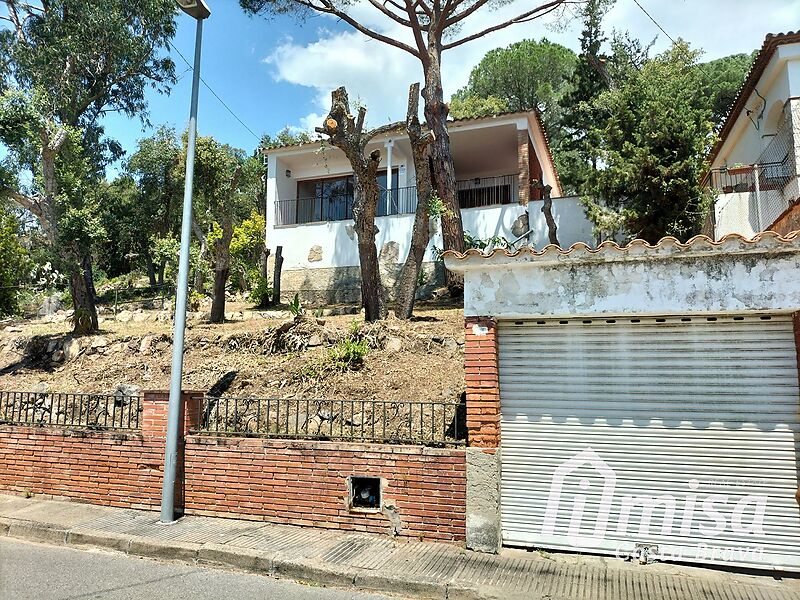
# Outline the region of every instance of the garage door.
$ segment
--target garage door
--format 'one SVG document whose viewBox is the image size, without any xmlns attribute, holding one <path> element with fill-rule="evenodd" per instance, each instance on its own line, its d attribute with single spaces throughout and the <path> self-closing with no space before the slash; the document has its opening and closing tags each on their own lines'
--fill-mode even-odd
<svg viewBox="0 0 800 600">
<path fill-rule="evenodd" d="M 740 316 L 508 321 L 499 323 L 502 468 L 501 502 L 503 535 L 505 544 L 627 555 L 645 552 L 671 560 L 800 569 L 800 510 L 798 506 L 798 452 L 800 441 L 797 361 L 791 317 L 775 315 Z"/>
</svg>

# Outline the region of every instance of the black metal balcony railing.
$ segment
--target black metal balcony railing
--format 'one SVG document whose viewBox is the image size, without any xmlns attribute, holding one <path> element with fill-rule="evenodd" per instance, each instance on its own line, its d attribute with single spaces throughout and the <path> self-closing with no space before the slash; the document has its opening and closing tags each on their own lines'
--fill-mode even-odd
<svg viewBox="0 0 800 600">
<path fill-rule="evenodd" d="M 353 219 L 353 195 L 343 194 L 327 197 L 275 200 L 275 221 L 277 226 L 295 225 L 299 224 L 346 220 Z M 518 175 L 505 175 L 501 176 L 456 181 L 456 190 L 461 209 L 512 203 L 518 201 Z M 378 217 L 415 213 L 417 205 L 417 196 L 416 185 L 388 190 L 382 190 L 376 213 Z"/>
</svg>

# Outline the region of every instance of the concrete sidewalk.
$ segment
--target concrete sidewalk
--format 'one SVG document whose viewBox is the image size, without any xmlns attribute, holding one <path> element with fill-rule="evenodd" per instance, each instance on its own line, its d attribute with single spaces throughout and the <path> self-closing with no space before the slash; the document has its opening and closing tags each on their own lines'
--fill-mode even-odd
<svg viewBox="0 0 800 600">
<path fill-rule="evenodd" d="M 659 564 L 641 566 L 607 558 L 507 550 L 498 556 L 473 553 L 445 543 L 399 542 L 381 536 L 267 524 L 259 522 L 188 516 L 171 525 L 160 524 L 156 513 L 47 500 L 0 496 L 0 535 L 52 544 L 104 548 L 138 556 L 220 566 L 346 589 L 359 589 L 393 593 L 403 597 L 462 599 L 492 598 L 536 600 L 628 600 L 692 600 L 707 599 L 788 600 L 800 599 L 800 579 L 734 573 L 717 570 Z"/>
</svg>

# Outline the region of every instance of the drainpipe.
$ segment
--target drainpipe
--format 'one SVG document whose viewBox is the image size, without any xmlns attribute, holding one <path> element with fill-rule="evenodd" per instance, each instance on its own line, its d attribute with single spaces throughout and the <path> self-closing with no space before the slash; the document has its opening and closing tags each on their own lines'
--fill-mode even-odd
<svg viewBox="0 0 800 600">
<path fill-rule="evenodd" d="M 386 215 L 390 215 L 392 188 L 392 151 L 394 142 L 390 139 L 385 144 L 387 151 L 387 182 L 386 205 Z"/>
<path fill-rule="evenodd" d="M 761 214 L 760 182 L 759 171 L 759 164 L 752 165 L 754 169 L 755 187 L 756 209 L 756 224 L 757 228 L 756 233 L 760 233 L 762 231 Z"/>
</svg>

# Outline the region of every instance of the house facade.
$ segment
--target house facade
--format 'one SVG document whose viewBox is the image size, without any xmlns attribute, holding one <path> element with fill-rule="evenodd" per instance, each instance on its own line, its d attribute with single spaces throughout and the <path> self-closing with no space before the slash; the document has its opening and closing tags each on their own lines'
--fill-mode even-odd
<svg viewBox="0 0 800 600">
<path fill-rule="evenodd" d="M 720 131 L 719 139 L 710 156 L 710 168 L 703 181 L 716 198 L 704 232 L 718 239 L 732 232 L 748 236 L 765 230 L 784 230 L 782 223 L 795 212 L 800 193 L 798 158 L 800 153 L 800 33 L 768 35 Z"/>
<path fill-rule="evenodd" d="M 281 246 L 284 261 L 281 282 L 283 298 L 290 298 L 297 292 L 302 300 L 314 303 L 353 302 L 360 298 L 360 274 L 357 240 L 352 221 L 353 187 L 352 169 L 342 151 L 327 144 L 318 142 L 269 150 L 268 157 L 266 241 L 272 251 Z M 520 242 L 540 247 L 548 244 L 547 228 L 541 211 L 543 191 L 531 183 L 536 180 L 552 187 L 553 207 L 562 245 L 594 240 L 592 225 L 586 218 L 578 198 L 562 198 L 561 187 L 541 121 L 535 112 L 521 112 L 489 117 L 451 121 L 449 128 L 464 229 L 470 236 L 484 240 L 499 237 L 512 241 L 531 230 Z M 391 293 L 408 252 L 417 202 L 414 167 L 409 140 L 405 135 L 385 135 L 374 138 L 365 151 L 381 150 L 381 161 L 378 175 L 381 192 L 376 223 L 378 232 L 376 239 L 384 284 Z M 443 270 L 437 256 L 443 245 L 438 218 L 430 220 L 431 240 L 425 256 L 423 289 L 433 289 L 443 282 Z"/>
</svg>

